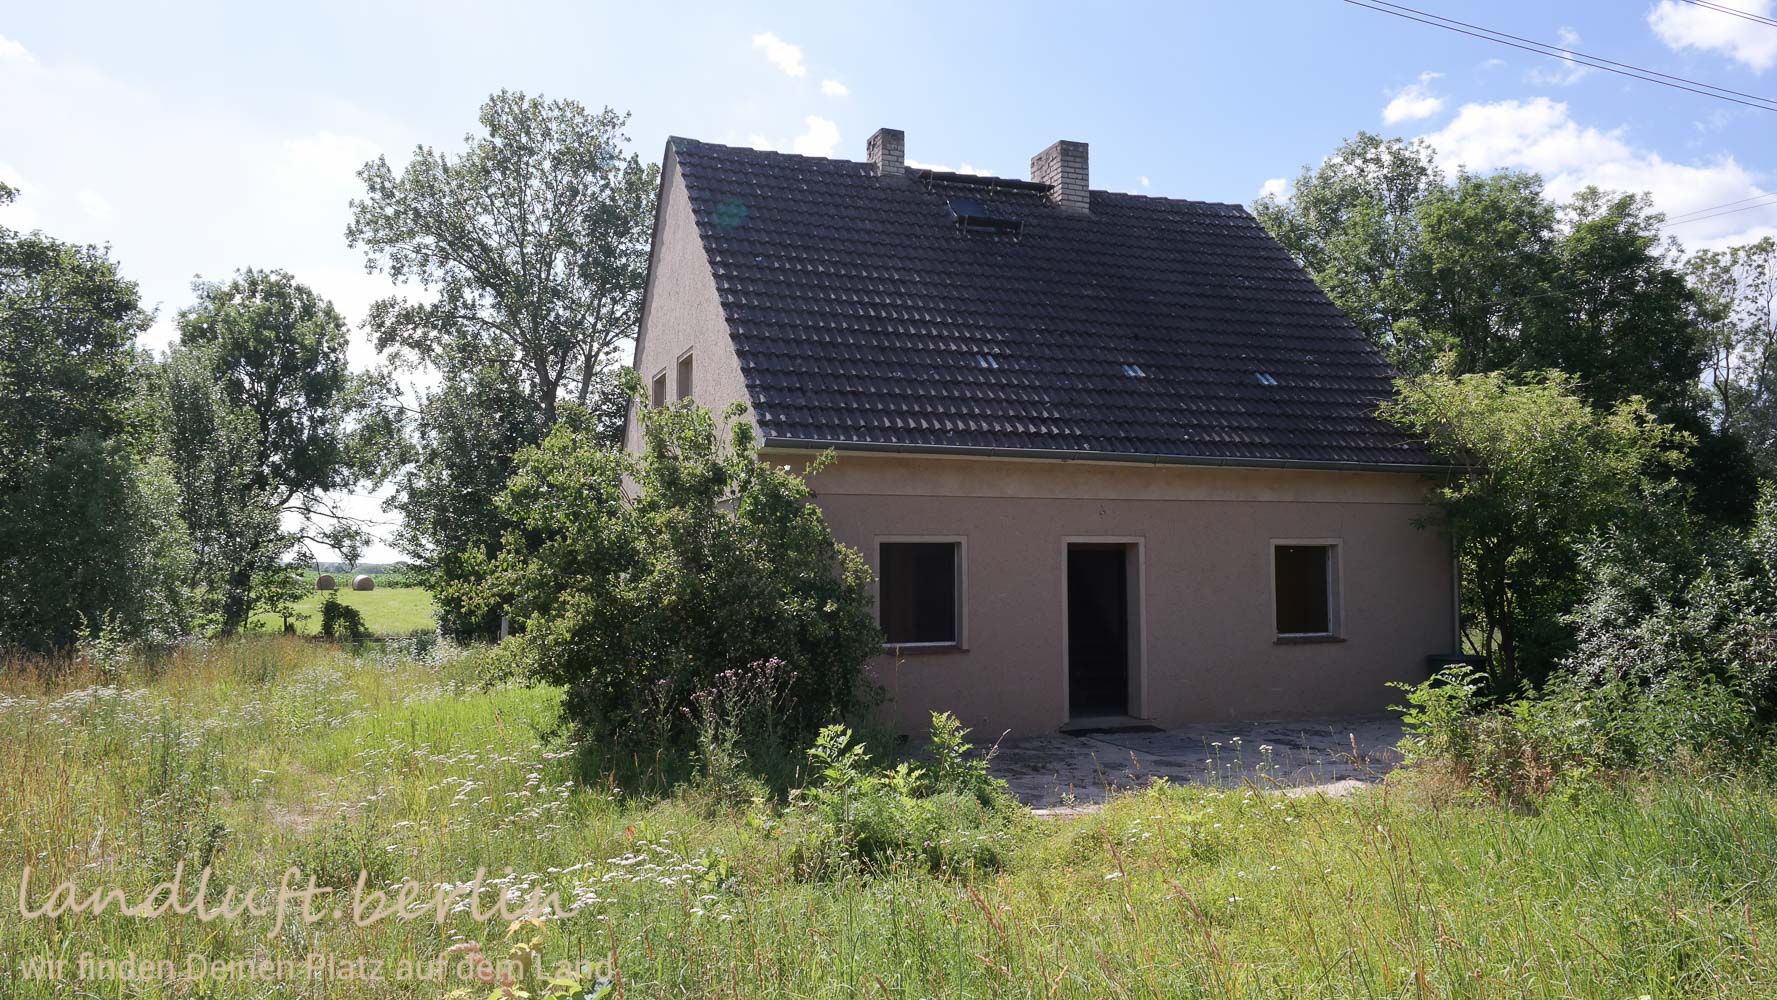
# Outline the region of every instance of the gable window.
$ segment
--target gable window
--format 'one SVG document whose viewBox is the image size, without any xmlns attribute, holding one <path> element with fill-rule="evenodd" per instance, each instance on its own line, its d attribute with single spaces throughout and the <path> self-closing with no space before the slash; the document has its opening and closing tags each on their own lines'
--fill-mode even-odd
<svg viewBox="0 0 1777 1000">
<path fill-rule="evenodd" d="M 684 400 L 692 397 L 693 372 L 693 355 L 689 352 L 678 359 L 675 380 L 675 399 Z"/>
<path fill-rule="evenodd" d="M 1281 541 L 1273 543 L 1273 576 L 1276 631 L 1279 637 L 1332 637 L 1338 633 L 1338 599 L 1337 544 L 1330 542 L 1308 542 Z"/>
<path fill-rule="evenodd" d="M 954 541 L 879 542 L 879 614 L 888 645 L 960 645 L 959 625 L 961 542 Z"/>
<path fill-rule="evenodd" d="M 656 408 L 664 406 L 667 401 L 667 377 L 664 369 L 651 380 L 650 398 L 651 404 Z"/>
</svg>

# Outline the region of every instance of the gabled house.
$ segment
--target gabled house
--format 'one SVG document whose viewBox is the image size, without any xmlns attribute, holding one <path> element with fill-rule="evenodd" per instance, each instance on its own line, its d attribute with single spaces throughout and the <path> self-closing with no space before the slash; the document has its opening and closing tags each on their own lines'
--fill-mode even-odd
<svg viewBox="0 0 1777 1000">
<path fill-rule="evenodd" d="M 909 167 L 901 131 L 882 129 L 870 138 L 865 162 L 812 158 L 674 138 L 668 142 L 635 363 L 656 405 L 691 396 L 714 411 L 743 401 L 771 459 L 798 465 L 829 448 L 839 457 L 812 482 L 836 538 L 860 550 L 874 571 L 886 650 L 875 666 L 900 722 L 917 728 L 930 710 L 947 709 L 986 731 L 1030 735 L 1072 725 L 1320 717 L 1378 711 L 1392 700 L 1387 681 L 1424 679 L 1427 657 L 1456 649 L 1455 575 L 1447 540 L 1417 526 L 1434 458 L 1374 414 L 1393 377 L 1383 358 L 1241 206 L 1092 191 L 1085 143 L 1058 142 L 1032 158 L 1030 180 L 958 175 Z"/>
</svg>

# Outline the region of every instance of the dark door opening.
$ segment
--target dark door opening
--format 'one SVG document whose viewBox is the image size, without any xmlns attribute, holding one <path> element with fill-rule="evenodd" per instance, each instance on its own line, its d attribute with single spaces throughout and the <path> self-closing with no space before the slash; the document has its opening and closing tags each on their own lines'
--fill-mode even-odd
<svg viewBox="0 0 1777 1000">
<path fill-rule="evenodd" d="M 1127 548 L 1120 545 L 1069 545 L 1067 552 L 1067 602 L 1069 703 L 1071 717 L 1127 716 L 1129 708 L 1129 608 Z"/>
</svg>

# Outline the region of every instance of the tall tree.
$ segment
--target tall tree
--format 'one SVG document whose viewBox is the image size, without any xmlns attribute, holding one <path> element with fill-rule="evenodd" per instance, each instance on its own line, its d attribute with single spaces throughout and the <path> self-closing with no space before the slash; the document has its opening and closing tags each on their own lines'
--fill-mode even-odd
<svg viewBox="0 0 1777 1000">
<path fill-rule="evenodd" d="M 163 466 L 153 459 L 138 392 L 144 360 L 135 350 L 134 339 L 153 319 L 140 305 L 137 285 L 122 278 L 105 249 L 63 243 L 40 233 L 25 234 L 0 226 L 0 413 L 0 597 L 0 645 L 49 650 L 69 644 L 84 627 L 140 638 L 167 638 L 183 629 L 185 609 L 179 584 L 184 550 L 173 492 Z M 0 204 L 16 193 L 0 184 Z"/>
<path fill-rule="evenodd" d="M 377 445 L 390 431 L 380 407 L 388 392 L 379 375 L 352 372 L 347 361 L 348 326 L 333 306 L 285 272 L 248 270 L 226 283 L 196 283 L 197 302 L 179 314 L 180 339 L 164 368 L 166 435 L 182 490 L 182 512 L 196 548 L 198 584 L 211 598 L 219 631 L 229 635 L 243 628 L 260 602 L 255 582 L 300 544 L 337 529 L 342 522 L 327 495 L 375 480 L 381 467 Z M 294 532 L 284 530 L 286 515 L 297 523 Z"/>
<path fill-rule="evenodd" d="M 1563 204 L 1547 200 L 1540 177 L 1521 171 L 1442 176 L 1429 146 L 1359 134 L 1317 168 L 1304 171 L 1289 199 L 1261 199 L 1254 209 L 1259 218 L 1405 375 L 1437 370 L 1452 374 L 1498 371 L 1524 376 L 1547 369 L 1569 372 L 1581 397 L 1603 408 L 1638 395 L 1664 420 L 1691 434 L 1687 463 L 1667 471 L 1693 490 L 1697 508 L 1714 522 L 1741 521 L 1750 515 L 1755 487 L 1739 436 L 1704 418 L 1708 407 L 1697 389 L 1705 356 L 1693 294 L 1687 287 L 1673 245 L 1660 239 L 1660 222 L 1645 196 L 1583 190 Z"/>
<path fill-rule="evenodd" d="M 1314 169 L 1304 167 L 1287 199 L 1261 198 L 1254 208 L 1256 216 L 1308 271 L 1332 300 L 1405 372 L 1424 369 L 1437 352 L 1424 338 L 1424 328 L 1413 311 L 1416 294 L 1409 273 L 1421 242 L 1422 228 L 1416 212 L 1424 199 L 1444 183 L 1431 149 L 1423 141 L 1387 140 L 1362 131 Z"/>
<path fill-rule="evenodd" d="M 151 324 L 153 315 L 141 307 L 136 283 L 120 278 L 117 266 L 103 249 L 64 243 L 39 233 L 23 234 L 0 226 L 0 404 L 6 415 L 0 422 L 0 493 L 16 490 L 66 442 L 89 432 L 105 439 L 122 434 L 130 426 L 138 374 L 134 338 Z M 0 191 L 0 205 L 12 200 L 11 190 Z"/>
<path fill-rule="evenodd" d="M 493 507 L 517 451 L 541 442 L 569 406 L 608 412 L 621 397 L 610 377 L 620 343 L 634 334 L 646 269 L 659 169 L 623 152 L 627 114 L 501 91 L 480 108 L 481 135 L 470 135 L 456 156 L 421 146 L 400 175 L 381 157 L 360 170 L 366 197 L 353 202 L 347 241 L 364 249 L 369 270 L 386 272 L 396 284 L 416 283 L 424 294 L 413 300 L 394 296 L 374 304 L 368 321 L 381 351 L 408 367 L 428 369 L 442 380 L 419 404 L 417 463 L 403 474 L 395 503 L 405 517 L 401 544 L 443 585 L 459 575 L 462 555 L 473 549 L 493 552 L 510 522 Z M 498 618 L 458 609 L 444 599 L 445 627 L 458 632 L 484 631 Z"/>
<path fill-rule="evenodd" d="M 1697 296 L 1698 319 L 1706 355 L 1706 384 L 1716 425 L 1744 438 L 1759 471 L 1765 477 L 1777 476 L 1777 239 L 1766 237 L 1749 245 L 1695 252 L 1686 263 L 1686 273 Z"/>
</svg>

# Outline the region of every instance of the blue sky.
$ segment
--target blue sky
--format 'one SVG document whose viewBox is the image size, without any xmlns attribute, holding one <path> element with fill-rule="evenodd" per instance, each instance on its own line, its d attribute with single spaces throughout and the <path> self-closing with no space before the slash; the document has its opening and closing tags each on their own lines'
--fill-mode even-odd
<svg viewBox="0 0 1777 1000">
<path fill-rule="evenodd" d="M 1095 188 L 1248 203 L 1359 130 L 1428 137 L 1451 165 L 1538 169 L 1558 196 L 1586 183 L 1647 191 L 1673 216 L 1777 190 L 1777 115 L 1597 72 L 1328 0 L 1146 4 L 891 4 L 722 5 L 621 3 L 195 4 L 136 2 L 14 5 L 0 22 L 0 178 L 24 192 L 0 221 L 78 241 L 107 243 L 161 314 L 148 342 L 164 346 L 193 276 L 220 277 L 242 266 L 289 268 L 356 318 L 389 288 L 342 239 L 357 166 L 381 152 L 399 165 L 416 143 L 456 148 L 487 92 L 505 87 L 630 110 L 635 149 L 656 159 L 668 134 L 860 159 L 865 139 L 879 125 L 905 129 L 909 160 L 1024 177 L 1030 155 L 1058 137 L 1090 142 Z M 1542 3 L 1411 0 L 1420 9 L 1748 93 L 1777 96 L 1777 29 L 1674 0 Z M 1715 245 L 1777 232 L 1777 205 L 1671 228 L 1690 245 Z M 1777 0 L 1721 0 L 1744 10 L 1777 18 Z"/>
</svg>

